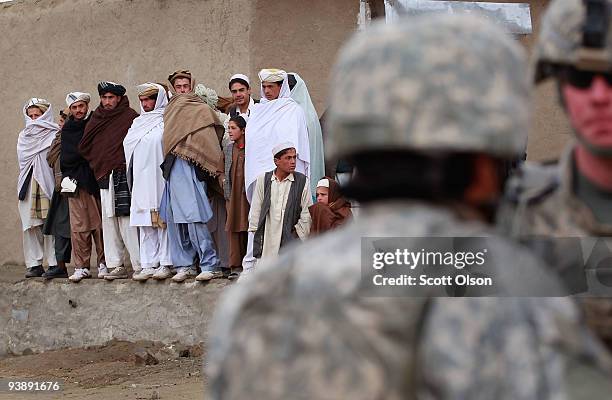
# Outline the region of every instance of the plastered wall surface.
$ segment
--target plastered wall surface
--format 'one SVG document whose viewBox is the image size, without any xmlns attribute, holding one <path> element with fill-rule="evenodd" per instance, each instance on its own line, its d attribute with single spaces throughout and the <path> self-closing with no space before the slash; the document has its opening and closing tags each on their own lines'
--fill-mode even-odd
<svg viewBox="0 0 612 400">
<path fill-rule="evenodd" d="M 134 86 L 149 80 L 165 82 L 167 75 L 177 68 L 190 68 L 197 81 L 215 89 L 221 95 L 228 96 L 227 81 L 233 73 L 240 72 L 251 76 L 255 96 L 259 97 L 257 73 L 261 68 L 276 67 L 299 73 L 306 81 L 317 111 L 321 114 L 326 110 L 331 68 L 339 48 L 356 28 L 360 3 L 356 0 L 18 0 L 0 4 L 0 24 L 3 33 L 0 37 L 0 76 L 4 85 L 0 95 L 0 113 L 2 134 L 0 138 L 0 164 L 1 168 L 0 213 L 4 228 L 0 236 L 0 264 L 23 262 L 20 226 L 17 210 L 16 187 L 17 168 L 15 147 L 18 133 L 23 127 L 22 106 L 29 97 L 45 97 L 51 101 L 57 113 L 64 104 L 65 93 L 75 90 L 91 92 L 93 97 L 92 107 L 97 105 L 96 83 L 102 79 L 115 81 L 126 85 L 132 108 L 139 109 Z M 549 82 L 534 90 L 532 130 L 529 135 L 528 158 L 534 160 L 556 159 L 572 136 L 567 120 L 557 101 L 555 84 Z M 520 38 L 528 51 L 532 49 L 547 0 L 530 1 L 534 34 Z"/>
<path fill-rule="evenodd" d="M 179 68 L 190 68 L 198 81 L 215 88 L 227 79 L 230 70 L 249 70 L 249 37 L 251 26 L 250 0 L 96 0 L 24 0 L 0 5 L 0 55 L 0 74 L 4 85 L 0 93 L 0 122 L 0 162 L 2 173 L 0 180 L 0 216 L 3 228 L 0 234 L 0 264 L 23 262 L 20 225 L 17 209 L 16 181 L 18 172 L 16 157 L 16 143 L 18 134 L 24 124 L 21 108 L 29 97 L 43 97 L 51 101 L 57 113 L 65 104 L 64 99 L 68 92 L 76 90 L 90 92 L 93 96 L 92 107 L 98 104 L 96 85 L 99 80 L 110 80 L 124 84 L 127 88 L 132 107 L 139 111 L 134 85 L 152 80 L 165 82 L 169 73 Z"/>
<path fill-rule="evenodd" d="M 563 150 L 572 137 L 571 129 L 563 110 L 559 105 L 556 84 L 550 80 L 535 88 L 533 93 L 532 122 L 527 151 L 529 160 L 551 160 L 558 159 Z M 547 0 L 530 1 L 533 28 L 534 34 L 525 37 L 523 41 L 530 53 L 538 35 L 541 18 L 546 6 L 551 2 Z"/>
<path fill-rule="evenodd" d="M 249 75 L 254 85 L 254 95 L 259 98 L 257 72 L 263 67 L 276 67 L 299 73 L 305 79 L 319 115 L 324 111 L 331 65 L 341 44 L 356 28 L 359 5 L 357 0 L 19 0 L 0 4 L 0 73 L 4 86 L 0 94 L 0 115 L 2 134 L 0 138 L 0 164 L 2 169 L 0 197 L 0 217 L 4 223 L 0 239 L 0 264 L 23 263 L 20 224 L 17 208 L 16 181 L 18 172 L 15 147 L 18 133 L 23 128 L 22 106 L 29 97 L 44 97 L 51 101 L 56 113 L 65 106 L 64 99 L 68 92 L 76 90 L 90 92 L 93 96 L 92 107 L 98 103 L 96 85 L 99 80 L 111 80 L 126 85 L 132 108 L 139 110 L 134 86 L 149 80 L 165 82 L 169 73 L 179 68 L 189 68 L 198 82 L 213 88 L 221 95 L 229 96 L 227 81 L 233 73 L 240 72 Z"/>
</svg>

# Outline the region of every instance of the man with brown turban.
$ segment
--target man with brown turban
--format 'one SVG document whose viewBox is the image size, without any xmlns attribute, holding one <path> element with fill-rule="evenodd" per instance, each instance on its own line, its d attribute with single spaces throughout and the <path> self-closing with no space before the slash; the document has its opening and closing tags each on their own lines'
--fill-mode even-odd
<svg viewBox="0 0 612 400">
<path fill-rule="evenodd" d="M 202 272 L 198 277 L 200 281 L 221 277 L 222 273 L 219 268 L 219 259 L 215 250 L 212 238 L 206 224 L 212 218 L 212 211 L 207 192 L 208 185 L 218 185 L 217 179 L 224 169 L 221 142 L 224 131 L 223 125 L 216 113 L 193 92 L 194 85 L 189 71 L 181 69 L 168 77 L 174 92 L 167 106 L 164 116 L 163 150 L 164 158 L 163 170 L 166 182 L 160 208 L 160 216 L 167 223 L 171 257 L 177 273 L 172 279 L 176 282 L 182 282 L 189 277 L 197 275 L 196 266 L 198 262 Z"/>
</svg>

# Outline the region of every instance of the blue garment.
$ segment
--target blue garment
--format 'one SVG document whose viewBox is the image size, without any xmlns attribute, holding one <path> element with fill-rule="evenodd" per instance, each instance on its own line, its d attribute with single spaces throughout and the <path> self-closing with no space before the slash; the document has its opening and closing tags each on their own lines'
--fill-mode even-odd
<svg viewBox="0 0 612 400">
<path fill-rule="evenodd" d="M 173 265 L 177 267 L 185 267 L 192 266 L 198 257 L 201 271 L 218 270 L 219 260 L 215 250 L 212 237 L 205 223 L 212 218 L 212 210 L 206 192 L 206 183 L 198 180 L 193 166 L 184 160 L 177 158 L 172 167 L 169 178 L 166 182 L 160 208 L 160 217 L 167 222 L 170 248 Z"/>
</svg>

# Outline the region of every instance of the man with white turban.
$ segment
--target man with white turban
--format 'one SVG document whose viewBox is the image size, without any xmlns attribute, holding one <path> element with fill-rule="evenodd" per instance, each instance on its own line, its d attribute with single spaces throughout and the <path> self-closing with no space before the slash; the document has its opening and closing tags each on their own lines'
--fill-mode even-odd
<svg viewBox="0 0 612 400">
<path fill-rule="evenodd" d="M 18 207 L 22 223 L 23 235 L 23 247 L 25 262 L 27 269 L 26 278 L 42 276 L 45 272 L 42 265 L 45 255 L 49 267 L 53 269 L 57 265 L 54 248 L 54 236 L 43 235 L 42 226 L 47 216 L 50 202 L 54 189 L 54 175 L 46 160 L 47 154 L 59 127 L 53 120 L 53 110 L 48 101 L 38 98 L 31 98 L 23 107 L 25 127 L 19 134 L 17 146 L 17 155 L 19 166 L 19 173 L 17 191 L 19 200 Z"/>
<path fill-rule="evenodd" d="M 123 142 L 124 152 L 128 170 L 127 175 L 131 188 L 130 225 L 139 228 L 141 272 L 133 275 L 133 279 L 139 281 L 145 281 L 151 277 L 163 279 L 169 275 L 172 263 L 169 248 L 166 224 L 159 218 L 159 208 L 165 184 L 160 166 L 164 162 L 162 140 L 164 128 L 163 116 L 168 101 L 167 92 L 161 85 L 154 83 L 145 83 L 137 87 L 141 108 L 140 116 L 134 120 Z"/>
<path fill-rule="evenodd" d="M 281 143 L 288 142 L 293 143 L 297 154 L 295 170 L 307 176 L 310 176 L 310 154 L 308 130 L 306 118 L 303 110 L 297 102 L 290 97 L 290 92 L 287 73 L 279 69 L 262 69 L 258 75 L 261 81 L 261 99 L 259 104 L 254 104 L 251 111 L 245 134 L 246 140 L 245 153 L 245 183 L 247 198 L 251 203 L 257 177 L 275 168 L 274 160 L 269 156 L 273 148 Z M 249 231 L 247 249 L 247 253 L 243 261 L 244 272 L 246 273 L 253 267 L 255 260 L 253 256 L 253 233 Z"/>
</svg>

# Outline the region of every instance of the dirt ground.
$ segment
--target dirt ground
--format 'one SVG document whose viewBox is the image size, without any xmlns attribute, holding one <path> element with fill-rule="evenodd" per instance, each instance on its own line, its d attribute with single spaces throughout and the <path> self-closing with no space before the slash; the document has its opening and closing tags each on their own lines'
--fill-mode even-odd
<svg viewBox="0 0 612 400">
<path fill-rule="evenodd" d="M 57 350 L 37 354 L 9 357 L 0 360 L 0 377 L 5 379 L 9 377 L 46 380 L 61 379 L 65 382 L 63 390 L 55 394 L 14 394 L 0 393 L 0 400 L 46 399 L 119 400 L 147 400 L 164 399 L 181 400 L 204 399 L 204 381 L 202 371 L 203 350 L 201 346 L 179 349 L 149 342 L 134 343 L 117 341 L 100 347 Z M 141 362 L 136 364 L 137 355 L 148 354 L 155 356 L 159 363 L 154 365 L 145 365 Z"/>
</svg>

